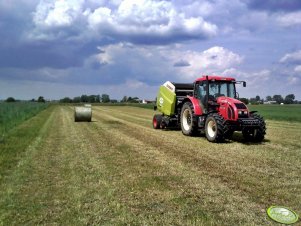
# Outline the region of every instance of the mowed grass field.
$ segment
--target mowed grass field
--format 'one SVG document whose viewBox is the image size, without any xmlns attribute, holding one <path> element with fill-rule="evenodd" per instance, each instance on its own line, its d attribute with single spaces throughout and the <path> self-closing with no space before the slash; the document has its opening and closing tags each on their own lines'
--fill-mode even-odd
<svg viewBox="0 0 301 226">
<path fill-rule="evenodd" d="M 284 205 L 301 214 L 301 122 L 267 120 L 267 137 L 261 144 L 245 143 L 239 133 L 234 135 L 233 140 L 220 144 L 209 143 L 204 136 L 190 137 L 182 135 L 181 131 L 171 130 L 153 130 L 151 123 L 154 111 L 135 107 L 123 107 L 101 106 L 93 107 L 93 122 L 75 123 L 73 107 L 69 106 L 53 105 L 15 128 L 0 146 L 1 155 L 0 162 L 0 225 L 249 225 L 276 225 L 266 216 L 266 209 L 272 205 Z"/>
</svg>

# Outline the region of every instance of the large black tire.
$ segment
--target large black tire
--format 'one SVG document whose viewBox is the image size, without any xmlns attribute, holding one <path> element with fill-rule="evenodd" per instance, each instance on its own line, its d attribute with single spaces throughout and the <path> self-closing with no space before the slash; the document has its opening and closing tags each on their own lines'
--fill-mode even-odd
<svg viewBox="0 0 301 226">
<path fill-rule="evenodd" d="M 246 128 L 242 130 L 242 133 L 245 140 L 255 142 L 262 142 L 266 133 L 266 125 L 264 119 L 260 115 L 256 114 L 252 114 L 251 117 L 253 117 L 255 119 L 259 120 L 259 127 L 255 129 L 253 128 Z"/>
<path fill-rule="evenodd" d="M 156 129 L 160 129 L 161 128 L 162 118 L 163 118 L 162 115 L 158 114 L 157 114 L 153 116 L 153 128 Z"/>
<path fill-rule="evenodd" d="M 225 122 L 223 118 L 218 114 L 216 113 L 212 113 L 207 116 L 205 123 L 205 134 L 208 141 L 213 142 L 220 143 L 218 142 L 223 142 L 225 139 L 224 132 L 225 134 Z"/>
<path fill-rule="evenodd" d="M 225 133 L 224 131 L 224 138 L 227 139 L 231 139 L 233 135 L 234 131 L 235 130 L 229 129 L 228 130 L 227 129 Z"/>
<path fill-rule="evenodd" d="M 187 102 L 182 106 L 180 119 L 181 123 L 181 129 L 183 134 L 188 136 L 192 136 L 196 134 L 197 132 L 197 123 L 195 119 L 194 109 L 192 104 L 191 102 Z"/>
</svg>

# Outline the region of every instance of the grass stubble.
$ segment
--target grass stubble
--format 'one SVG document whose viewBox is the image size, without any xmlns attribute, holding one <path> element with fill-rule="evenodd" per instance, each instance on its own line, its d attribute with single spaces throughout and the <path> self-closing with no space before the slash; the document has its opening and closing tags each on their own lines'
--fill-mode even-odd
<svg viewBox="0 0 301 226">
<path fill-rule="evenodd" d="M 264 212 L 269 205 L 286 205 L 300 213 L 301 188 L 300 173 L 300 124 L 274 121 L 268 121 L 268 132 L 265 142 L 257 145 L 243 142 L 240 134 L 235 134 L 234 140 L 223 144 L 211 144 L 203 137 L 187 137 L 182 135 L 180 131 L 160 131 L 151 129 L 151 119 L 154 112 L 144 109 L 125 107 L 93 107 L 93 123 L 73 123 L 72 107 L 56 106 L 33 141 L 19 158 L 19 162 L 6 173 L 1 182 L 0 221 L 1 225 L 36 224 L 47 225 L 52 224 L 75 225 L 121 225 L 125 224 L 138 225 L 273 225 Z"/>
</svg>

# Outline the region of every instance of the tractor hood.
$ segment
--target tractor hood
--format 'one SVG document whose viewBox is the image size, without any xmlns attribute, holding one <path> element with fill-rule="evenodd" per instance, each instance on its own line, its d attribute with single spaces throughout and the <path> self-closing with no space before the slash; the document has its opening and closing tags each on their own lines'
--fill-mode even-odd
<svg viewBox="0 0 301 226">
<path fill-rule="evenodd" d="M 219 105 L 219 111 L 220 113 L 225 119 L 230 120 L 236 120 L 239 118 L 248 118 L 249 116 L 249 112 L 247 106 L 242 102 L 238 100 L 233 98 L 227 97 L 222 96 L 217 98 L 217 102 Z"/>
<path fill-rule="evenodd" d="M 222 96 L 217 98 L 217 103 L 221 104 L 222 103 L 234 104 L 236 103 L 245 104 L 240 101 L 236 99 L 229 97 Z"/>
</svg>

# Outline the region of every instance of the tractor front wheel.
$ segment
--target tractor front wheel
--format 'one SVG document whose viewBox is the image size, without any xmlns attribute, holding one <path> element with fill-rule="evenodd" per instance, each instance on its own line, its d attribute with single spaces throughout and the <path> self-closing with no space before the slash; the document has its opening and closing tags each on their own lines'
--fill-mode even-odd
<svg viewBox="0 0 301 226">
<path fill-rule="evenodd" d="M 225 138 L 224 135 L 224 130 L 225 132 L 224 125 L 224 120 L 219 114 L 215 113 L 208 115 L 205 124 L 205 132 L 207 140 L 211 142 L 223 142 Z"/>
</svg>

